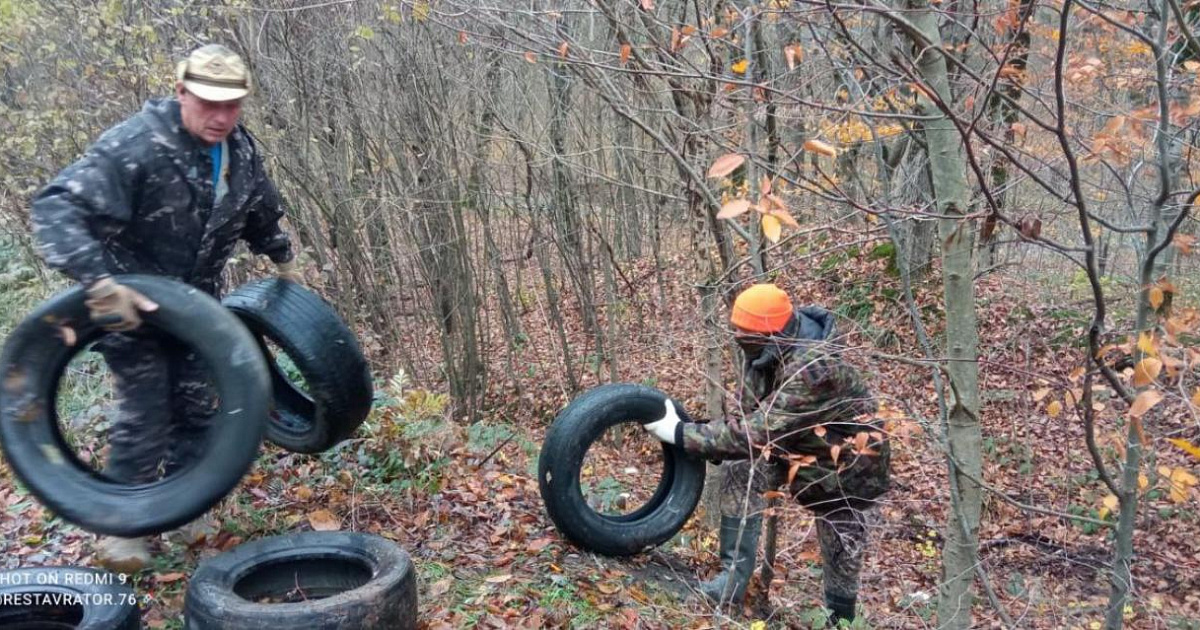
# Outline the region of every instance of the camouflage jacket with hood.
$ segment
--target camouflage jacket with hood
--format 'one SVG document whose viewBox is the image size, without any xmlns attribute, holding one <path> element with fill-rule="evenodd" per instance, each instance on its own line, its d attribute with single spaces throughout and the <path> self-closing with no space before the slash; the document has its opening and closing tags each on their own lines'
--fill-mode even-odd
<svg viewBox="0 0 1200 630">
<path fill-rule="evenodd" d="M 79 160 L 66 168 L 36 196 L 32 205 L 33 227 L 40 251 L 48 265 L 87 285 L 112 274 L 137 273 L 165 276 L 187 283 L 215 296 L 222 291 L 222 271 L 239 238 L 247 241 L 253 254 L 265 254 L 278 264 L 294 257 L 289 239 L 279 226 L 283 211 L 278 191 L 265 173 L 259 148 L 241 124 L 227 137 L 227 191 L 215 207 L 211 149 L 182 126 L 179 102 L 172 97 L 148 100 L 141 111 L 105 132 Z"/>
<path fill-rule="evenodd" d="M 836 336 L 834 315 L 821 307 L 798 308 L 788 330 L 778 336 L 757 360 L 746 362 L 739 415 L 705 423 L 682 423 L 681 444 L 688 453 L 715 459 L 742 460 L 763 456 L 764 447 L 770 446 L 770 460 L 788 468 L 799 462 L 792 486 L 793 495 L 810 499 L 848 495 L 871 499 L 886 491 L 890 453 L 880 425 L 873 416 L 878 406 L 858 371 L 841 360 L 833 342 Z"/>
</svg>

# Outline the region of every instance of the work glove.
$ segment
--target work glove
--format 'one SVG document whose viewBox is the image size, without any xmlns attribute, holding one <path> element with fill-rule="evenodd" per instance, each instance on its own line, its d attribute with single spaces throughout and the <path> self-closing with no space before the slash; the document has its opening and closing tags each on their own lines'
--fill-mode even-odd
<svg viewBox="0 0 1200 630">
<path fill-rule="evenodd" d="M 92 321 L 109 331 L 120 332 L 136 329 L 141 323 L 139 311 L 150 312 L 158 309 L 159 305 L 134 289 L 117 283 L 109 276 L 94 283 L 85 290 L 85 305 L 88 307 Z"/>
<path fill-rule="evenodd" d="M 281 263 L 277 263 L 277 276 L 282 279 L 290 281 L 299 284 L 303 284 L 303 279 L 295 261 L 294 257 L 292 260 Z"/>
<path fill-rule="evenodd" d="M 644 429 L 656 437 L 660 441 L 668 444 L 677 445 L 682 443 L 684 420 L 680 418 L 673 401 L 667 399 L 665 403 L 665 412 L 662 418 L 642 425 Z"/>
</svg>

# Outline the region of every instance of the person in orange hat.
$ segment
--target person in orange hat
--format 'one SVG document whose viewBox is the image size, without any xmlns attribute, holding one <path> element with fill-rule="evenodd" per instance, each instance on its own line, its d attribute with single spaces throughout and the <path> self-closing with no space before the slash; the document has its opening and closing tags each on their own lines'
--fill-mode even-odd
<svg viewBox="0 0 1200 630">
<path fill-rule="evenodd" d="M 715 578 L 701 584 L 699 590 L 715 603 L 741 602 L 752 576 L 765 501 L 762 493 L 787 485 L 786 492 L 815 514 L 823 565 L 824 594 L 832 625 L 855 618 L 859 577 L 873 505 L 888 488 L 889 448 L 879 423 L 872 415 L 878 409 L 859 372 L 840 359 L 833 314 L 817 306 L 794 308 L 788 294 L 773 284 L 756 284 L 739 293 L 730 314 L 736 341 L 745 358 L 739 414 L 705 423 L 684 422 L 670 403 L 664 418 L 643 425 L 653 435 L 694 455 L 723 460 L 720 495 L 721 523 L 719 536 L 722 570 Z"/>
</svg>

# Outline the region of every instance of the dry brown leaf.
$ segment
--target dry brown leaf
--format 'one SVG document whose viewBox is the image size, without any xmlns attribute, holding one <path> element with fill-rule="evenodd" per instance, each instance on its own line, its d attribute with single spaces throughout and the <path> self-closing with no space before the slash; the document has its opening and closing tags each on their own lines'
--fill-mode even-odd
<svg viewBox="0 0 1200 630">
<path fill-rule="evenodd" d="M 799 223 L 794 218 L 791 214 L 784 210 L 776 210 L 769 213 L 772 216 L 777 219 L 783 224 L 796 229 L 800 227 Z"/>
<path fill-rule="evenodd" d="M 733 172 L 744 163 L 745 157 L 739 154 L 731 153 L 722 156 L 716 159 L 711 166 L 708 172 L 708 178 L 719 178 L 724 177 Z"/>
<path fill-rule="evenodd" d="M 301 501 L 309 501 L 313 496 L 313 491 L 306 486 L 296 486 L 293 490 L 294 495 Z"/>
<path fill-rule="evenodd" d="M 745 199 L 734 199 L 724 205 L 717 215 L 717 219 L 731 219 L 741 215 L 748 211 L 751 206 L 749 201 Z"/>
<path fill-rule="evenodd" d="M 447 577 L 439 580 L 430 586 L 429 596 L 436 598 L 448 592 L 452 585 L 452 579 Z"/>
<path fill-rule="evenodd" d="M 621 65 L 625 65 L 629 61 L 631 54 L 632 48 L 630 44 L 626 43 L 621 46 L 620 51 L 620 61 Z"/>
<path fill-rule="evenodd" d="M 1051 418 L 1056 418 L 1061 412 L 1062 408 L 1062 404 L 1059 400 L 1055 400 L 1050 402 L 1046 409 L 1047 413 Z"/>
<path fill-rule="evenodd" d="M 1173 243 L 1180 252 L 1184 254 L 1189 254 L 1196 241 L 1196 237 L 1192 235 L 1182 234 L 1177 233 L 1173 238 Z"/>
<path fill-rule="evenodd" d="M 598 590 L 602 593 L 608 595 L 614 594 L 622 590 L 622 584 L 611 582 L 601 582 L 597 584 Z"/>
<path fill-rule="evenodd" d="M 155 581 L 159 583 L 168 583 L 177 581 L 184 578 L 185 574 L 178 572 L 171 572 L 156 576 Z"/>
<path fill-rule="evenodd" d="M 1136 418 L 1140 418 L 1150 409 L 1159 403 L 1163 399 L 1163 395 L 1156 390 L 1151 390 L 1142 391 L 1135 399 L 1129 412 L 1131 417 Z"/>
<path fill-rule="evenodd" d="M 524 55 L 526 61 L 532 64 L 537 62 L 537 58 L 536 53 L 531 51 L 527 51 Z"/>
<path fill-rule="evenodd" d="M 558 53 L 560 57 L 565 58 L 567 57 L 569 46 L 568 42 L 564 41 L 560 45 L 558 49 Z"/>
<path fill-rule="evenodd" d="M 500 574 L 502 575 L 491 576 L 485 579 L 485 582 L 493 584 L 498 584 L 506 582 L 514 576 L 511 574 Z"/>
<path fill-rule="evenodd" d="M 1163 366 L 1162 361 L 1154 357 L 1146 357 L 1135 366 L 1133 381 L 1134 387 L 1144 387 L 1155 381 L 1159 375 Z"/>
<path fill-rule="evenodd" d="M 1195 459 L 1200 460 L 1200 448 L 1181 438 L 1172 438 L 1167 440 L 1169 442 L 1187 453 Z"/>
<path fill-rule="evenodd" d="M 555 540 L 550 537 L 544 537 L 531 541 L 527 547 L 527 550 L 531 552 L 539 552 L 545 548 Z"/>
<path fill-rule="evenodd" d="M 819 140 L 811 139 L 804 142 L 802 146 L 804 150 L 833 158 L 837 156 L 837 150 L 831 145 Z"/>
<path fill-rule="evenodd" d="M 1159 287 L 1155 286 L 1150 288 L 1148 296 L 1151 307 L 1156 310 L 1161 307 L 1164 300 L 1164 293 Z"/>
<path fill-rule="evenodd" d="M 340 529 L 340 520 L 328 510 L 324 509 L 320 509 L 308 514 L 308 520 L 314 531 L 336 531 Z"/>
<path fill-rule="evenodd" d="M 1186 502 L 1190 493 L 1190 487 L 1197 485 L 1197 478 L 1186 470 L 1182 468 L 1175 468 L 1171 473 L 1169 479 L 1171 484 L 1170 495 L 1171 501 L 1178 504 Z"/>
<path fill-rule="evenodd" d="M 764 236 L 773 243 L 777 243 L 781 236 L 782 228 L 780 220 L 776 217 L 772 215 L 763 215 L 761 220 Z"/>
<path fill-rule="evenodd" d="M 1158 352 L 1158 342 L 1151 333 L 1143 332 L 1139 335 L 1137 346 L 1141 351 L 1150 356 L 1157 356 Z"/>
</svg>

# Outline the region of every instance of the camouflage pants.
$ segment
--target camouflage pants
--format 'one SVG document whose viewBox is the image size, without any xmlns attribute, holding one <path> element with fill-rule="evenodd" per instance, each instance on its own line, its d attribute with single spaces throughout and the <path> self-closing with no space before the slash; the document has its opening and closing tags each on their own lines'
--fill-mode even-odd
<svg viewBox="0 0 1200 630">
<path fill-rule="evenodd" d="M 145 483 L 158 479 L 161 474 L 169 475 L 194 459 L 204 447 L 207 429 L 218 406 L 216 393 L 210 382 L 207 365 L 194 352 L 165 336 L 139 330 L 131 333 L 108 334 L 94 346 L 104 357 L 114 378 L 116 395 L 119 402 L 119 412 L 109 431 L 109 455 L 105 474 L 117 480 L 129 483 Z"/>
<path fill-rule="evenodd" d="M 827 497 L 807 496 L 802 492 L 794 498 L 814 513 L 822 561 L 822 571 L 825 594 L 841 598 L 856 598 L 859 586 L 859 577 L 875 511 L 873 501 L 853 500 L 831 500 Z M 723 462 L 721 466 L 720 507 L 722 516 L 742 517 L 760 514 L 767 507 L 763 492 L 776 489 L 786 482 L 788 467 L 786 463 L 740 460 Z"/>
</svg>

